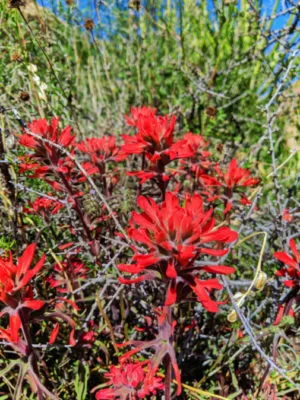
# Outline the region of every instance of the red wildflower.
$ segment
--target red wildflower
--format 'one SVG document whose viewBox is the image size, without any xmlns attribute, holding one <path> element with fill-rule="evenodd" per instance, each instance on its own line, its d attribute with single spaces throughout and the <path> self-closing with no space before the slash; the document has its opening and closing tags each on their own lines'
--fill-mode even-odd
<svg viewBox="0 0 300 400">
<path fill-rule="evenodd" d="M 64 205 L 60 202 L 54 199 L 48 198 L 52 195 L 49 192 L 49 197 L 40 197 L 35 199 L 34 202 L 29 204 L 30 209 L 29 207 L 23 210 L 27 213 L 39 213 L 44 217 L 50 212 L 52 216 L 53 215 L 57 214 L 57 213 Z"/>
<path fill-rule="evenodd" d="M 137 134 L 133 136 L 126 135 L 122 135 L 125 143 L 122 147 L 122 151 L 125 155 L 146 153 L 146 156 L 151 160 L 160 159 L 165 150 L 167 150 L 173 144 L 173 136 L 176 119 L 175 116 L 170 117 L 166 116 L 156 116 L 156 110 L 144 107 L 141 109 L 131 109 L 132 117 L 126 117 L 128 123 L 137 128 Z"/>
<path fill-rule="evenodd" d="M 46 119 L 35 120 L 32 124 L 29 124 L 29 128 L 27 132 L 20 136 L 19 143 L 24 146 L 34 150 L 33 154 L 29 154 L 25 157 L 21 157 L 22 162 L 20 168 L 20 172 L 28 171 L 32 173 L 31 178 L 42 177 L 45 179 L 45 176 L 50 173 L 63 174 L 67 177 L 68 172 L 74 168 L 74 162 L 64 155 L 63 154 L 63 149 L 68 148 L 69 151 L 73 152 L 73 147 L 72 145 L 75 139 L 75 136 L 71 135 L 71 128 L 69 125 L 61 131 L 58 126 L 59 122 L 59 118 L 52 118 L 51 122 L 49 125 Z M 54 187 L 56 182 L 51 179 L 48 183 Z M 30 132 L 36 135 L 34 136 L 30 135 Z"/>
<path fill-rule="evenodd" d="M 214 186 L 224 186 L 230 194 L 236 188 L 241 187 L 252 186 L 256 185 L 259 181 L 258 179 L 249 177 L 250 173 L 250 170 L 238 167 L 237 160 L 233 159 L 229 164 L 227 172 L 225 174 L 221 169 L 217 163 L 214 168 L 217 173 L 217 178 L 204 174 L 200 175 L 200 179 L 205 185 Z"/>
<path fill-rule="evenodd" d="M 204 149 L 208 146 L 208 142 L 205 142 L 204 138 L 200 135 L 194 134 L 189 132 L 184 135 L 182 139 L 173 144 L 169 152 L 171 159 L 184 158 L 188 158 L 196 156 L 197 154 L 202 156 L 206 158 L 210 156 L 210 153 Z"/>
<path fill-rule="evenodd" d="M 2 337 L 5 335 L 10 338 L 13 343 L 19 340 L 18 333 L 21 326 L 21 323 L 19 315 L 19 310 L 26 308 L 30 310 L 39 310 L 44 305 L 43 301 L 34 299 L 32 288 L 28 285 L 31 279 L 37 274 L 44 264 L 45 258 L 44 254 L 35 266 L 36 267 L 30 268 L 34 255 L 36 247 L 36 244 L 30 244 L 25 250 L 22 256 L 18 260 L 17 265 L 13 264 L 11 253 L 8 258 L 0 258 L 0 301 L 4 303 L 6 306 L 0 314 L 0 317 L 5 314 L 10 314 L 10 324 L 7 330 L 1 330 Z"/>
<path fill-rule="evenodd" d="M 287 209 L 284 209 L 282 216 L 283 220 L 287 222 L 291 222 L 293 218 L 292 217 L 289 211 L 289 209 L 285 208 Z"/>
<path fill-rule="evenodd" d="M 289 287 L 293 287 L 300 284 L 300 254 L 296 247 L 295 241 L 292 238 L 289 243 L 293 256 L 291 256 L 285 252 L 274 252 L 274 257 L 289 267 L 284 267 L 278 270 L 276 273 L 277 276 L 288 276 L 292 278 L 284 281 L 285 286 Z"/>
<path fill-rule="evenodd" d="M 130 176 L 136 176 L 139 180 L 141 185 L 147 181 L 151 179 L 155 180 L 153 181 L 157 181 L 161 180 L 164 182 L 168 182 L 171 176 L 170 176 L 165 173 L 158 173 L 154 171 L 148 170 L 150 171 L 144 171 L 140 170 L 142 171 L 137 171 L 127 172 L 127 175 Z"/>
<path fill-rule="evenodd" d="M 133 363 L 124 363 L 117 366 L 111 366 L 109 372 L 104 375 L 109 380 L 107 384 L 113 386 L 110 388 L 102 389 L 96 393 L 96 400 L 103 400 L 114 399 L 127 400 L 142 399 L 151 394 L 156 394 L 157 390 L 162 390 L 164 386 L 160 378 L 154 376 L 150 383 L 148 381 L 146 386 L 145 382 L 146 375 L 145 368 L 145 363 L 137 362 Z"/>
<path fill-rule="evenodd" d="M 122 264 L 118 267 L 121 271 L 132 274 L 141 274 L 138 278 L 131 280 L 120 278 L 121 283 L 132 283 L 155 277 L 165 278 L 169 283 L 166 304 L 170 305 L 176 301 L 179 287 L 188 286 L 193 290 L 199 300 L 208 311 L 218 311 L 217 302 L 212 301 L 209 296 L 212 289 L 222 289 L 221 284 L 215 279 L 201 281 L 198 277 L 201 270 L 206 272 L 226 274 L 234 272 L 235 268 L 226 266 L 195 266 L 194 263 L 201 253 L 217 256 L 226 254 L 227 250 L 217 248 L 207 247 L 206 243 L 213 242 L 227 243 L 236 240 L 238 234 L 226 227 L 215 228 L 215 220 L 212 216 L 213 210 L 204 211 L 202 197 L 196 193 L 192 196 L 186 194 L 183 207 L 179 204 L 179 200 L 175 194 L 168 192 L 165 201 L 161 204 L 156 204 L 152 198 L 138 197 L 138 205 L 144 211 L 140 214 L 132 212 L 131 226 L 128 230 L 128 235 L 134 240 L 146 246 L 147 253 L 140 253 L 135 247 L 133 259 L 135 263 L 127 265 Z"/>
<path fill-rule="evenodd" d="M 128 361 L 131 357 L 139 352 L 150 348 L 154 350 L 154 354 L 149 361 L 149 369 L 145 379 L 145 385 L 148 387 L 153 384 L 153 381 L 160 365 L 167 356 L 171 363 L 177 383 L 177 390 L 176 394 L 180 395 L 182 389 L 181 382 L 181 374 L 177 363 L 176 356 L 173 344 L 174 330 L 176 323 L 174 320 L 172 323 L 171 311 L 168 307 L 155 309 L 158 321 L 158 332 L 153 340 L 147 341 L 143 341 L 131 340 L 118 345 L 118 347 L 123 347 L 133 345 L 133 349 L 127 352 L 120 357 L 120 361 L 123 362 Z"/>
<path fill-rule="evenodd" d="M 155 108 L 151 108 L 146 106 L 144 106 L 140 108 L 137 107 L 137 108 L 132 107 L 131 110 L 131 115 L 129 116 L 125 115 L 125 118 L 128 125 L 132 126 L 136 126 L 137 122 L 140 118 L 148 118 L 155 117 L 156 113 L 157 110 Z"/>
<path fill-rule="evenodd" d="M 51 274 L 47 279 L 48 282 L 52 288 L 56 288 L 57 293 L 67 293 L 79 287 L 79 279 L 86 279 L 86 274 L 88 271 L 83 262 L 79 259 L 73 256 L 67 258 L 67 260 L 62 262 L 59 264 L 55 264 L 53 268 L 55 274 Z M 72 287 L 70 287 L 70 282 L 72 282 Z"/>
<path fill-rule="evenodd" d="M 232 202 L 234 193 L 237 193 L 239 188 L 243 188 L 248 186 L 252 186 L 256 185 L 259 181 L 258 179 L 249 177 L 250 175 L 250 170 L 238 167 L 237 160 L 233 159 L 229 164 L 227 172 L 223 172 L 217 163 L 214 167 L 217 174 L 216 177 L 209 175 L 202 171 L 198 175 L 200 182 L 205 186 L 211 186 L 216 188 L 216 194 L 215 198 L 221 198 L 222 196 L 221 188 L 224 188 L 224 192 L 223 196 L 225 200 L 225 205 L 224 214 L 226 214 L 231 210 L 233 205 Z M 244 205 L 252 204 L 243 193 L 239 193 L 241 199 L 240 203 Z"/>
<path fill-rule="evenodd" d="M 258 179 L 249 177 L 250 175 L 250 170 L 238 167 L 237 161 L 238 160 L 234 159 L 230 162 L 227 173 L 223 173 L 217 165 L 215 167 L 217 172 L 223 183 L 227 188 L 232 189 L 236 187 L 240 187 L 253 186 L 260 182 Z"/>
<path fill-rule="evenodd" d="M 42 267 L 46 258 L 44 254 L 35 266 L 36 267 L 29 269 L 33 259 L 36 248 L 36 244 L 30 244 L 25 250 L 22 256 L 18 260 L 17 265 L 13 264 L 11 253 L 7 259 L 0 258 L 0 300 L 6 304 L 8 304 L 7 301 L 10 296 L 14 296 L 17 292 L 24 288 L 29 282 L 39 271 Z"/>
<path fill-rule="evenodd" d="M 287 304 L 280 304 L 278 308 L 278 310 L 276 318 L 273 324 L 276 325 L 278 325 L 282 319 L 285 313 L 286 312 L 287 312 L 286 316 L 287 315 L 294 317 L 295 317 L 295 313 L 293 309 L 288 307 L 287 308 Z"/>
<path fill-rule="evenodd" d="M 259 180 L 254 178 L 250 178 L 250 170 L 243 168 L 239 168 L 238 165 L 237 160 L 233 159 L 230 163 L 228 169 L 228 170 L 224 175 L 220 170 L 220 169 L 216 167 L 218 173 L 221 178 L 222 176 L 227 187 L 231 189 L 237 186 L 252 186 L 256 185 L 259 181 Z"/>
<path fill-rule="evenodd" d="M 84 153 L 88 155 L 94 164 L 102 163 L 110 161 L 120 161 L 122 158 L 119 153 L 120 153 L 120 149 L 116 146 L 116 138 L 112 136 L 105 136 L 101 138 L 88 138 L 81 142 L 76 145 L 77 149 Z"/>
<path fill-rule="evenodd" d="M 170 117 L 166 116 L 156 116 L 156 109 L 149 109 L 145 107 L 141 109 L 132 109 L 132 117 L 126 117 L 128 124 L 137 128 L 137 132 L 136 136 L 122 135 L 125 142 L 121 150 L 125 156 L 132 154 L 143 154 L 142 166 L 141 170 L 128 173 L 137 176 L 140 180 L 140 185 L 149 180 L 155 181 L 162 193 L 162 198 L 164 198 L 169 179 L 179 172 L 186 175 L 186 168 L 189 172 L 194 165 L 203 165 L 210 164 L 207 160 L 210 153 L 204 149 L 209 144 L 199 135 L 195 135 L 189 132 L 185 134 L 182 139 L 174 143 L 174 138 L 175 116 Z M 168 172 L 164 169 L 169 163 L 176 159 L 181 159 L 181 167 Z M 182 159 L 188 158 L 187 161 Z"/>
<path fill-rule="evenodd" d="M 75 136 L 71 135 L 71 128 L 72 127 L 68 126 L 62 130 L 58 129 L 59 118 L 52 118 L 50 125 L 46 119 L 35 120 L 30 124 L 28 124 L 28 130 L 34 134 L 39 136 L 41 140 L 38 138 L 33 136 L 28 133 L 23 134 L 19 138 L 19 143 L 24 146 L 35 150 L 36 153 L 40 154 L 44 154 L 45 150 L 50 154 L 53 155 L 53 152 L 57 151 L 54 146 L 47 142 L 41 139 L 45 139 L 52 142 L 65 148 L 71 145 L 75 139 Z"/>
</svg>

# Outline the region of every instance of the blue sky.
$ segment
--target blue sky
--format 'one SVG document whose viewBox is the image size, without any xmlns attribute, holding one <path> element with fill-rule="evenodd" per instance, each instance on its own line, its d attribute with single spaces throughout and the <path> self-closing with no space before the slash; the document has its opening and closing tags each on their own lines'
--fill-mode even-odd
<svg viewBox="0 0 300 400">
<path fill-rule="evenodd" d="M 81 12 L 84 18 L 91 18 L 95 17 L 95 4 L 99 1 L 95 0 L 74 0 L 79 6 Z M 274 6 L 277 0 L 261 0 L 262 7 L 261 8 L 261 14 L 267 16 L 271 15 Z M 58 11 L 58 5 L 65 4 L 65 1 L 57 0 L 37 0 L 39 4 L 51 8 L 56 14 Z M 276 30 L 282 28 L 288 20 L 288 15 L 284 15 L 275 19 L 273 23 L 273 29 Z M 283 10 L 285 6 L 285 1 L 281 0 L 278 6 L 277 13 Z M 128 2 L 128 0 L 115 0 L 121 5 L 126 5 Z M 106 4 L 111 4 L 113 0 L 105 0 Z M 213 1 L 209 0 L 208 4 L 211 3 L 211 9 L 213 9 L 212 2 Z M 173 2 L 177 4 L 177 0 Z"/>
</svg>

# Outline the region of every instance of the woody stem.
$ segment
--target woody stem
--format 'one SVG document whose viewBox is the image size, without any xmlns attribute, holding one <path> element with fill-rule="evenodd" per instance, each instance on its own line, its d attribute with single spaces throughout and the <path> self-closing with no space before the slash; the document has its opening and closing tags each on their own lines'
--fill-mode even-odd
<svg viewBox="0 0 300 400">
<path fill-rule="evenodd" d="M 165 369 L 166 369 L 165 376 L 165 400 L 171 400 L 171 390 L 172 372 L 172 367 L 169 355 L 166 355 L 164 359 Z"/>
<path fill-rule="evenodd" d="M 169 354 L 168 354 L 164 357 L 163 364 L 164 362 L 165 372 L 165 400 L 171 400 L 171 392 L 172 372 L 172 365 L 171 360 Z M 168 309 L 166 310 L 167 316 L 167 320 L 170 325 L 172 325 L 172 311 L 171 307 L 165 307 Z M 170 338 L 171 342 L 172 338 Z"/>
</svg>

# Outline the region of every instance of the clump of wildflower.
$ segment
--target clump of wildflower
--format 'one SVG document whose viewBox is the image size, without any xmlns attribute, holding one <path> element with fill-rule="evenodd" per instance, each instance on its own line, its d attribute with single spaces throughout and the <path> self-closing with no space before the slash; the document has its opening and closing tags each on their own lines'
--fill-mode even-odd
<svg viewBox="0 0 300 400">
<path fill-rule="evenodd" d="M 209 311 L 216 312 L 220 303 L 212 301 L 209 295 L 213 289 L 222 289 L 222 285 L 215 278 L 206 280 L 199 279 L 199 275 L 204 272 L 208 272 L 216 274 L 229 274 L 235 271 L 234 267 L 210 265 L 199 266 L 195 263 L 201 254 L 217 256 L 226 254 L 227 250 L 219 247 L 218 243 L 226 243 L 233 242 L 237 237 L 237 233 L 224 226 L 216 228 L 216 222 L 212 215 L 213 208 L 205 212 L 202 197 L 197 194 L 192 195 L 186 194 L 182 207 L 175 193 L 167 192 L 165 201 L 161 204 L 157 204 L 153 199 L 140 196 L 137 203 L 143 211 L 140 215 L 133 211 L 128 234 L 130 238 L 145 246 L 145 253 L 141 253 L 138 249 L 134 248 L 133 264 L 122 264 L 118 267 L 121 271 L 131 274 L 138 274 L 138 278 L 132 279 L 119 278 L 122 283 L 133 283 L 148 279 L 160 278 L 168 282 L 168 287 L 165 305 L 170 305 L 180 299 L 180 293 L 185 293 L 187 286 L 195 293 L 199 302 Z M 217 245 L 211 246 L 212 241 Z"/>
</svg>

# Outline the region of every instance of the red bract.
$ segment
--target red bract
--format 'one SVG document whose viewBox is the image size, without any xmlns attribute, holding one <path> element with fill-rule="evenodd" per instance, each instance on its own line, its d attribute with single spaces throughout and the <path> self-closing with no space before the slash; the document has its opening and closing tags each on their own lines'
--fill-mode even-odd
<svg viewBox="0 0 300 400">
<path fill-rule="evenodd" d="M 140 180 L 140 185 L 151 179 L 156 182 L 164 199 L 166 190 L 170 176 L 166 173 L 165 168 L 170 162 L 171 149 L 173 142 L 173 136 L 176 119 L 175 116 L 170 117 L 166 116 L 156 116 L 156 109 L 148 109 L 144 107 L 141 109 L 132 109 L 132 118 L 127 117 L 127 121 L 130 125 L 135 126 L 137 130 L 137 134 L 133 136 L 126 135 L 122 135 L 125 143 L 120 150 L 125 157 L 132 154 L 142 154 L 142 163 L 140 171 L 131 172 L 128 174 L 136 175 Z M 178 153 L 174 152 L 176 158 Z"/>
<path fill-rule="evenodd" d="M 133 136 L 126 135 L 122 135 L 125 143 L 122 147 L 122 151 L 125 155 L 145 153 L 148 159 L 152 161 L 162 158 L 163 153 L 173 144 L 173 136 L 176 119 L 175 116 L 170 117 L 166 116 L 156 116 L 156 110 L 144 108 L 140 109 L 131 109 L 132 117 L 126 117 L 129 124 L 136 127 L 137 131 L 137 134 Z"/>
<path fill-rule="evenodd" d="M 166 190 L 170 179 L 179 173 L 186 176 L 192 168 L 198 168 L 210 165 L 210 163 L 207 159 L 211 153 L 205 150 L 208 144 L 201 135 L 195 135 L 189 132 L 185 134 L 181 140 L 174 142 L 174 138 L 175 116 L 156 116 L 156 109 L 149 109 L 145 108 L 132 110 L 132 118 L 127 117 L 127 121 L 131 126 L 135 126 L 138 133 L 134 136 L 122 135 L 125 142 L 122 148 L 122 153 L 126 156 L 133 154 L 142 154 L 142 161 L 141 170 L 133 171 L 127 173 L 133 176 L 137 176 L 140 180 L 141 185 L 150 180 L 156 183 L 159 188 L 164 200 Z M 173 160 L 181 159 L 181 164 L 180 168 L 165 169 Z"/>
<path fill-rule="evenodd" d="M 96 393 L 96 400 L 105 400 L 112 399 L 127 400 L 142 399 L 151 394 L 156 394 L 157 390 L 162 390 L 164 386 L 160 378 L 154 376 L 150 382 L 145 383 L 146 374 L 145 369 L 145 363 L 137 362 L 133 363 L 126 363 L 116 366 L 112 365 L 109 372 L 104 375 L 109 380 L 107 384 L 113 386 L 110 388 L 102 389 Z"/>
<path fill-rule="evenodd" d="M 137 122 L 140 118 L 151 118 L 155 117 L 157 110 L 157 109 L 145 106 L 143 106 L 140 108 L 136 107 L 138 108 L 132 107 L 131 110 L 131 115 L 129 116 L 125 115 L 125 118 L 128 125 L 132 126 L 136 126 Z"/>
<path fill-rule="evenodd" d="M 293 287 L 300 284 L 300 254 L 297 249 L 295 241 L 292 238 L 289 243 L 293 256 L 291 256 L 285 252 L 275 252 L 274 257 L 288 266 L 289 267 L 284 267 L 278 270 L 276 273 L 277 276 L 287 276 L 292 278 L 284 281 L 285 286 L 289 287 Z"/>
<path fill-rule="evenodd" d="M 22 256 L 18 260 L 17 265 L 13 264 L 11 253 L 8 258 L 0 258 L 0 300 L 7 304 L 7 300 L 8 296 L 13 296 L 27 285 L 32 278 L 37 274 L 42 267 L 44 263 L 45 259 L 45 255 L 43 255 L 34 268 L 30 268 L 34 255 L 36 248 L 36 244 L 30 244 L 25 250 Z"/>
<path fill-rule="evenodd" d="M 19 157 L 22 161 L 20 165 L 20 172 L 22 173 L 26 171 L 31 172 L 31 178 L 42 178 L 56 190 L 61 191 L 68 191 L 66 187 L 57 181 L 58 176 L 65 183 L 76 183 L 85 181 L 86 177 L 82 172 L 77 170 L 75 162 L 69 157 L 63 154 L 63 150 L 67 149 L 73 156 L 74 152 L 74 144 L 75 136 L 71 135 L 71 127 L 68 126 L 62 130 L 58 129 L 59 118 L 52 118 L 50 126 L 46 119 L 37 120 L 28 126 L 30 131 L 39 137 L 34 137 L 27 133 L 20 136 L 19 140 L 20 144 L 34 150 L 34 154 L 29 154 L 24 157 Z M 98 169 L 94 165 L 89 162 L 84 162 L 82 166 L 88 176 L 97 173 Z M 53 175 L 57 176 L 53 179 Z"/>
<path fill-rule="evenodd" d="M 75 136 L 71 135 L 71 128 L 72 127 L 68 126 L 62 130 L 59 129 L 59 118 L 52 118 L 50 125 L 46 119 L 35 120 L 30 124 L 28 124 L 28 130 L 34 134 L 39 136 L 41 139 L 33 136 L 28 133 L 23 134 L 19 138 L 19 143 L 24 146 L 29 148 L 34 149 L 37 154 L 44 154 L 46 149 L 47 153 L 53 156 L 56 151 L 57 153 L 57 148 L 51 145 L 52 144 L 42 140 L 45 139 L 59 145 L 64 148 L 68 147 L 72 144 L 75 139 Z"/>
<path fill-rule="evenodd" d="M 28 131 L 19 137 L 19 143 L 24 146 L 33 150 L 33 154 L 28 154 L 24 157 L 20 157 L 23 162 L 20 165 L 20 172 L 28 171 L 32 173 L 31 176 L 35 178 L 40 177 L 45 178 L 48 174 L 59 173 L 66 175 L 70 168 L 70 162 L 73 169 L 75 163 L 63 154 L 63 150 L 67 149 L 72 152 L 74 146 L 72 145 L 75 139 L 75 136 L 71 135 L 71 128 L 69 125 L 61 131 L 58 126 L 59 122 L 59 118 L 52 118 L 51 122 L 49 125 L 46 119 L 35 120 L 33 123 L 28 125 Z M 48 183 L 52 184 L 54 188 L 52 179 Z M 30 132 L 36 135 L 34 136 L 30 135 Z"/>
<path fill-rule="evenodd" d="M 64 205 L 60 202 L 56 200 L 46 197 L 40 197 L 36 199 L 35 199 L 33 203 L 29 203 L 29 208 L 25 208 L 23 212 L 30 213 L 36 213 L 40 214 L 45 218 L 48 212 L 52 215 L 54 215 L 58 213 L 58 212 Z M 49 197 L 51 194 L 50 192 Z"/>
<path fill-rule="evenodd" d="M 13 264 L 11 253 L 8 258 L 0 258 L 0 301 L 4 303 L 6 307 L 0 313 L 0 317 L 5 314 L 10 314 L 10 324 L 8 330 L 1 330 L 2 336 L 6 334 L 14 342 L 18 341 L 18 334 L 21 324 L 19 315 L 19 311 L 24 308 L 31 310 L 38 310 L 44 305 L 43 301 L 34 299 L 32 289 L 28 285 L 31 279 L 37 274 L 44 264 L 45 258 L 45 254 L 32 269 L 31 267 L 30 269 L 36 248 L 36 244 L 31 244 L 26 249 L 23 254 L 18 260 L 17 265 Z"/>
<path fill-rule="evenodd" d="M 206 142 L 202 136 L 189 132 L 184 135 L 182 139 L 173 144 L 169 152 L 171 159 L 184 158 L 189 158 L 194 157 L 197 155 L 206 158 L 210 156 L 210 152 L 209 152 L 204 149 L 208 146 L 208 142 Z"/>
<path fill-rule="evenodd" d="M 21 322 L 20 318 L 16 315 L 11 315 L 9 321 L 9 327 L 6 329 L 0 328 L 0 338 L 5 340 L 11 343 L 16 343 L 20 342 L 19 331 L 21 327 Z"/>
<path fill-rule="evenodd" d="M 120 151 L 116 144 L 116 138 L 112 136 L 105 136 L 101 138 L 88 138 L 81 142 L 76 145 L 77 149 L 84 153 L 88 155 L 94 164 L 102 163 L 110 161 L 120 161 L 121 156 L 119 155 Z"/>
<path fill-rule="evenodd" d="M 232 189 L 236 187 L 240 187 L 253 186 L 260 182 L 258 179 L 249 177 L 250 175 L 250 170 L 238 167 L 237 160 L 233 159 L 230 163 L 228 167 L 228 171 L 226 173 L 222 172 L 218 165 L 215 167 L 218 175 L 221 181 L 228 189 Z"/>
<path fill-rule="evenodd" d="M 152 161 L 147 167 L 146 171 L 143 170 L 135 172 L 128 172 L 127 174 L 131 176 L 137 176 L 140 180 L 140 184 L 144 184 L 147 180 L 152 179 L 158 183 L 160 179 L 167 183 L 170 178 L 178 173 L 182 175 L 187 173 L 185 170 L 190 171 L 201 165 L 208 165 L 207 157 L 211 154 L 208 151 L 202 150 L 208 145 L 200 135 L 197 135 L 190 133 L 184 135 L 183 139 L 174 143 L 168 150 L 164 151 L 164 156 L 158 160 L 154 157 L 152 157 Z M 164 167 L 174 159 L 181 159 L 181 163 L 178 169 L 173 168 L 164 172 L 163 166 Z"/>
<path fill-rule="evenodd" d="M 215 188 L 215 193 L 208 191 L 207 194 L 211 196 L 211 200 L 218 198 L 223 198 L 225 201 L 225 205 L 224 214 L 227 214 L 232 208 L 232 201 L 234 197 L 234 193 L 238 193 L 241 199 L 240 204 L 247 205 L 252 203 L 248 200 L 244 193 L 238 191 L 238 189 L 256 185 L 259 181 L 258 179 L 249 177 L 250 175 L 250 170 L 238 167 L 237 160 L 233 159 L 229 164 L 227 172 L 221 170 L 217 163 L 214 167 L 216 173 L 216 177 L 209 175 L 204 172 L 200 171 L 198 175 L 200 182 L 205 186 L 210 186 Z"/>
<path fill-rule="evenodd" d="M 287 222 L 291 222 L 293 219 L 292 215 L 290 213 L 289 209 L 284 209 L 282 215 L 283 220 Z"/>
<path fill-rule="evenodd" d="M 250 175 L 250 170 L 238 167 L 237 160 L 233 159 L 229 164 L 227 172 L 223 172 L 217 163 L 214 167 L 217 174 L 216 177 L 204 174 L 199 176 L 200 180 L 206 185 L 211 186 L 222 186 L 227 189 L 226 194 L 231 195 L 234 189 L 241 187 L 253 186 L 259 183 L 259 179 L 249 177 Z"/>
<path fill-rule="evenodd" d="M 144 211 L 140 214 L 133 212 L 128 235 L 134 240 L 145 245 L 147 253 L 141 253 L 134 247 L 134 264 L 124 265 L 118 265 L 121 271 L 132 274 L 141 274 L 135 279 L 131 280 L 120 278 L 121 283 L 132 283 L 157 277 L 167 280 L 169 283 L 166 301 L 166 306 L 175 303 L 178 293 L 186 291 L 186 286 L 193 290 L 198 299 L 207 310 L 214 312 L 218 310 L 218 303 L 211 300 L 209 294 L 213 289 L 221 289 L 222 285 L 215 279 L 203 281 L 198 278 L 201 271 L 215 273 L 228 274 L 235 271 L 234 267 L 224 266 L 195 266 L 195 260 L 202 254 L 217 256 L 226 254 L 227 250 L 206 245 L 211 242 L 227 243 L 236 240 L 238 234 L 227 227 L 216 227 L 216 222 L 212 215 L 213 208 L 205 212 L 201 196 L 197 194 L 192 195 L 186 194 L 184 200 L 183 206 L 180 205 L 178 197 L 169 191 L 163 204 L 157 204 L 152 198 L 138 197 L 138 205 Z"/>
<path fill-rule="evenodd" d="M 279 305 L 277 315 L 275 320 L 273 324 L 276 325 L 278 325 L 281 321 L 285 313 L 290 316 L 293 317 L 295 317 L 295 313 L 291 306 L 293 305 L 295 299 L 291 299 L 293 300 L 289 303 L 291 304 L 281 304 Z M 289 305 L 290 307 L 287 307 Z"/>
<path fill-rule="evenodd" d="M 86 274 L 88 270 L 80 259 L 71 256 L 67 258 L 67 260 L 62 262 L 59 264 L 55 264 L 53 269 L 56 275 L 52 274 L 47 278 L 47 280 L 52 288 L 56 288 L 57 293 L 66 293 L 71 292 L 79 287 L 79 279 L 86 279 Z"/>
<path fill-rule="evenodd" d="M 123 160 L 127 157 L 122 152 L 122 155 L 118 146 L 117 148 L 116 142 L 116 138 L 112 136 L 105 136 L 101 138 L 89 138 L 76 145 L 77 149 L 83 153 L 87 154 L 96 170 L 100 174 L 100 178 L 102 182 L 104 192 L 106 196 L 110 196 L 119 179 L 119 173 L 116 166 L 113 169 L 109 168 L 109 162 L 118 162 Z"/>
</svg>

